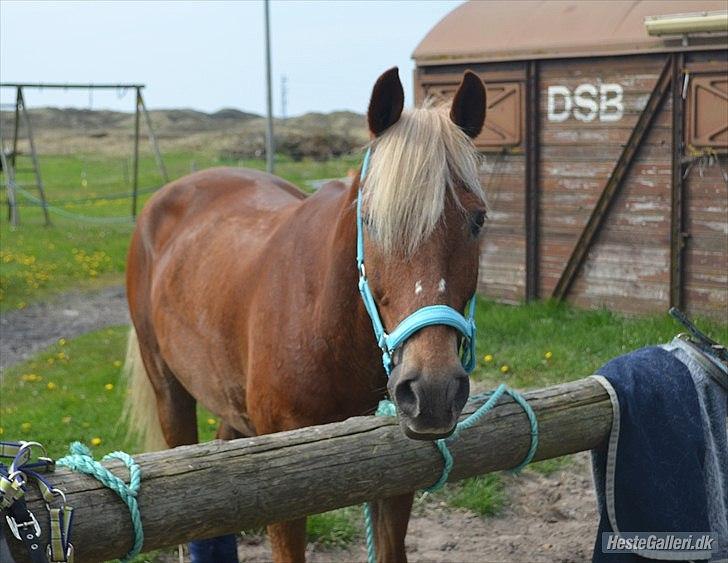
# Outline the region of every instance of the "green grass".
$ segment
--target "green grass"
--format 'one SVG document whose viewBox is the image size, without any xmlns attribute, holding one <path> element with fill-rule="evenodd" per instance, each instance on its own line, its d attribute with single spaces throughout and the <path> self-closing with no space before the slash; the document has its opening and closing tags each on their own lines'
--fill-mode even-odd
<svg viewBox="0 0 728 563">
<path fill-rule="evenodd" d="M 559 457 L 531 463 L 528 467 L 528 469 L 536 472 L 547 477 L 568 467 L 571 462 L 571 456 L 566 456 Z"/>
<path fill-rule="evenodd" d="M 79 440 L 93 447 L 95 455 L 100 456 L 117 449 L 138 452 L 136 445 L 125 440 L 126 428 L 119 424 L 125 389 L 120 379 L 128 326 L 119 326 L 92 332 L 70 340 L 60 339 L 57 343 L 31 359 L 5 371 L 0 388 L 0 435 L 6 440 L 35 440 L 45 444 L 51 457 L 60 457 L 65 454 L 70 443 Z M 198 420 L 201 441 L 213 440 L 218 421 L 207 412 L 200 410 Z"/>
<path fill-rule="evenodd" d="M 467 509 L 481 516 L 489 516 L 497 514 L 504 504 L 506 499 L 504 486 L 498 474 L 489 474 L 468 479 L 453 485 L 448 485 L 444 491 L 445 500 L 452 506 Z"/>
<path fill-rule="evenodd" d="M 351 543 L 362 535 L 363 526 L 360 507 L 347 507 L 325 513 L 310 516 L 307 520 L 307 536 L 309 541 L 328 547 L 343 547 Z"/>
<path fill-rule="evenodd" d="M 608 360 L 644 346 L 667 342 L 684 329 L 666 314 L 631 318 L 604 310 L 585 311 L 554 302 L 541 302 L 516 306 L 506 306 L 480 299 L 477 310 L 477 334 L 478 365 L 472 377 L 494 386 L 502 381 L 515 388 L 533 388 L 573 380 L 590 375 Z M 728 324 L 721 324 L 703 319 L 696 319 L 697 325 L 720 342 L 728 342 Z"/>
<path fill-rule="evenodd" d="M 0 311 L 22 308 L 33 302 L 70 288 L 83 288 L 122 282 L 132 224 L 95 224 L 51 214 L 53 225 L 45 228 L 41 211 L 37 206 L 24 205 L 20 210 L 21 227 L 11 230 L 5 208 L 0 215 Z M 92 199 L 99 197 L 128 194 L 130 188 L 127 159 L 98 155 L 63 156 L 49 155 L 40 159 L 49 204 L 68 212 L 94 218 L 130 217 L 131 200 L 128 196 L 117 199 Z M 326 162 L 304 161 L 300 162 L 280 161 L 275 172 L 306 190 L 308 180 L 343 176 L 358 163 L 358 157 L 347 157 Z M 194 170 L 223 165 L 264 169 L 265 163 L 259 160 L 229 161 L 207 154 L 173 153 L 165 155 L 165 161 L 171 178 L 177 178 Z M 151 155 L 144 155 L 140 162 L 140 188 L 158 187 L 162 182 Z M 18 176 L 19 184 L 30 182 L 30 175 L 26 173 Z M 144 193 L 139 200 L 140 208 L 150 197 L 151 193 Z M 27 162 L 18 161 L 18 167 L 27 167 Z"/>
</svg>

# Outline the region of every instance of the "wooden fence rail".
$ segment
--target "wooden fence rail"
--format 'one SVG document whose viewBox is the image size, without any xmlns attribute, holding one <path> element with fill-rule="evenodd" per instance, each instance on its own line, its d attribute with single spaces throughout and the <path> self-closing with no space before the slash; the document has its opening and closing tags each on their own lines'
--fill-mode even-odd
<svg viewBox="0 0 728 563">
<path fill-rule="evenodd" d="M 135 456 L 142 470 L 142 483 L 138 498 L 144 526 L 144 551 L 227 533 L 423 488 L 438 480 L 443 460 L 431 443 L 406 439 L 394 418 L 362 417 L 338 423 L 228 442 L 217 441 Z M 612 423 L 612 408 L 607 394 L 597 381 L 588 378 L 524 394 L 539 418 L 540 437 L 536 459 L 546 459 L 593 448 L 606 438 Z M 59 468 L 52 476 L 52 482 L 66 493 L 68 504 L 76 508 L 73 539 L 78 561 L 106 560 L 123 556 L 131 546 L 132 532 L 128 510 L 118 497 L 92 478 Z M 450 481 L 514 467 L 522 460 L 530 444 L 530 428 L 524 412 L 509 398 L 505 397 L 479 424 L 463 432 L 451 448 L 455 461 Z M 44 515 L 45 507 L 36 493 L 29 494 L 29 508 L 37 515 Z M 126 471 L 120 462 L 109 462 L 108 467 L 126 480 Z M 44 538 L 48 537 L 47 523 L 42 521 Z"/>
</svg>

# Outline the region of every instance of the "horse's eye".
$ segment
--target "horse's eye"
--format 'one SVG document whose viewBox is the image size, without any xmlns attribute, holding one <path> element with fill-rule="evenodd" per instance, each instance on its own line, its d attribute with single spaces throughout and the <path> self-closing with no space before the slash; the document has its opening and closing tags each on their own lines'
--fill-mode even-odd
<svg viewBox="0 0 728 563">
<path fill-rule="evenodd" d="M 483 211 L 477 211 L 471 215 L 470 222 L 470 228 L 473 235 L 477 236 L 483 227 L 486 216 L 486 213 Z"/>
</svg>

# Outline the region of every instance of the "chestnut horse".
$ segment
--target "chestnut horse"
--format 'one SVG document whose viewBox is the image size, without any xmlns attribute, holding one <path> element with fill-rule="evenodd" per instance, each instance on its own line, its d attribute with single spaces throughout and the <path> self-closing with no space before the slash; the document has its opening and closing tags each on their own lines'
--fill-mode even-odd
<svg viewBox="0 0 728 563">
<path fill-rule="evenodd" d="M 132 427 L 145 435 L 147 448 L 173 447 L 198 442 L 195 409 L 197 400 L 221 419 L 217 437 L 227 439 L 284 431 L 372 413 L 388 391 L 397 406 L 402 427 L 410 438 L 432 439 L 450 435 L 469 394 L 469 382 L 458 355 L 460 335 L 450 326 L 429 326 L 417 331 L 392 357 L 394 367 L 388 380 L 369 318 L 359 294 L 356 261 L 358 176 L 351 186 L 332 181 L 309 197 L 283 179 L 251 169 L 218 168 L 191 174 L 164 187 L 148 202 L 138 220 L 128 256 L 127 289 L 133 327 L 127 360 L 130 375 L 129 416 Z M 462 311 L 476 289 L 479 259 L 479 235 L 485 216 L 485 203 L 478 176 L 479 156 L 471 139 L 480 133 L 485 115 L 485 87 L 476 75 L 467 71 L 450 107 L 428 106 L 403 112 L 404 94 L 396 67 L 384 73 L 374 86 L 368 111 L 371 157 L 363 187 L 364 244 L 369 285 L 385 328 L 391 329 L 414 310 L 437 303 Z M 412 493 L 375 502 L 373 513 L 380 561 L 406 561 L 404 540 L 413 499 Z M 306 541 L 305 518 L 268 526 L 274 561 L 304 561 Z"/>
</svg>

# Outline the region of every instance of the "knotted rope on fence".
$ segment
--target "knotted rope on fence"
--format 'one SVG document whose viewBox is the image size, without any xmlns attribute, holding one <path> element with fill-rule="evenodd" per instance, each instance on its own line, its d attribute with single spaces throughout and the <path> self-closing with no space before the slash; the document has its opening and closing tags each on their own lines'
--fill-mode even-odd
<svg viewBox="0 0 728 563">
<path fill-rule="evenodd" d="M 139 466 L 128 453 L 120 451 L 112 452 L 103 457 L 101 461 L 106 461 L 112 459 L 117 459 L 123 462 L 129 470 L 129 485 L 98 462 L 94 460 L 88 447 L 80 442 L 73 442 L 70 447 L 70 454 L 58 460 L 57 465 L 66 467 L 70 470 L 90 475 L 115 492 L 129 508 L 134 534 L 133 546 L 121 561 L 127 562 L 140 553 L 143 545 L 144 537 L 140 511 L 136 497 L 140 487 L 141 477 L 141 471 Z"/>
</svg>

